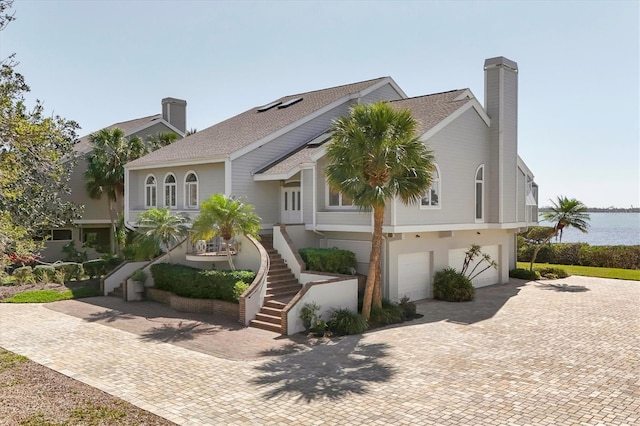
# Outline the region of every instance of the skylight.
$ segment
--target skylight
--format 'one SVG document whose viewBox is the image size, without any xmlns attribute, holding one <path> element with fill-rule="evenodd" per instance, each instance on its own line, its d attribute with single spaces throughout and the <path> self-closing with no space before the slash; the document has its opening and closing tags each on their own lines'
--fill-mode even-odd
<svg viewBox="0 0 640 426">
<path fill-rule="evenodd" d="M 268 104 L 261 107 L 256 110 L 259 112 L 263 112 L 268 110 L 282 103 L 281 101 L 275 101 L 273 102 Z"/>
<path fill-rule="evenodd" d="M 302 96 L 298 98 L 295 98 L 287 101 L 278 106 L 279 110 L 280 109 L 286 108 L 303 100 Z"/>
<path fill-rule="evenodd" d="M 319 146 L 323 144 L 331 138 L 331 133 L 332 132 L 328 131 L 312 139 L 304 145 L 308 147 L 315 147 Z"/>
</svg>

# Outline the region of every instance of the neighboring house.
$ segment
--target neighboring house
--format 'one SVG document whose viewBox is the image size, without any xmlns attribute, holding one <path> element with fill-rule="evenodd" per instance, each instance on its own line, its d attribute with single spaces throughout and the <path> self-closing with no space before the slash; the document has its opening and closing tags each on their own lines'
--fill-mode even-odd
<svg viewBox="0 0 640 426">
<path fill-rule="evenodd" d="M 507 282 L 509 269 L 516 266 L 516 233 L 537 222 L 537 190 L 533 174 L 518 155 L 517 118 L 517 63 L 502 57 L 485 60 L 485 97 L 483 106 L 468 88 L 410 98 L 388 77 L 283 97 L 265 105 L 253 108 L 126 165 L 125 221 L 132 226 L 141 212 L 155 206 L 166 206 L 195 218 L 201 201 L 216 193 L 246 197 L 263 220 L 263 233 L 268 234 L 278 224 L 284 224 L 295 247 L 339 247 L 356 252 L 359 272 L 367 273 L 372 227 L 372 214 L 357 210 L 347 198 L 330 190 L 325 179 L 325 144 L 330 142 L 328 131 L 334 119 L 347 114 L 352 105 L 385 100 L 398 108 L 409 108 L 420 123 L 420 138 L 434 150 L 437 166 L 432 185 L 418 205 L 406 206 L 398 200 L 389 204 L 385 216 L 382 268 L 384 295 L 395 301 L 406 295 L 414 300 L 432 297 L 431 283 L 435 272 L 450 266 L 461 269 L 466 249 L 476 243 L 499 264 L 497 270 L 489 269 L 474 280 L 476 287 Z"/>
<path fill-rule="evenodd" d="M 88 134 L 80 138 L 74 146 L 74 150 L 77 157 L 77 163 L 70 176 L 70 183 L 71 193 L 66 197 L 76 204 L 84 206 L 84 211 L 81 218 L 69 226 L 62 228 L 53 229 L 42 253 L 43 259 L 48 262 L 56 261 L 65 257 L 62 248 L 71 241 L 75 241 L 75 246 L 78 250 L 86 243 L 91 246 L 98 247 L 108 251 L 113 247 L 108 201 L 106 195 L 98 200 L 90 198 L 86 188 L 84 174 L 87 169 L 87 159 L 92 149 Z M 174 132 L 181 138 L 185 136 L 186 126 L 186 101 L 172 98 L 163 98 L 162 103 L 162 113 L 150 116 L 112 124 L 106 129 L 119 128 L 124 131 L 126 138 L 137 136 L 144 140 L 148 137 L 167 132 Z"/>
</svg>

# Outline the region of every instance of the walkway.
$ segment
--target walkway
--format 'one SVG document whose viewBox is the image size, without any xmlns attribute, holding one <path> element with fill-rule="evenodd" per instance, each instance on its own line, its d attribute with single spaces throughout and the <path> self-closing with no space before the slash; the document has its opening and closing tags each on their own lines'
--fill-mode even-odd
<svg viewBox="0 0 640 426">
<path fill-rule="evenodd" d="M 619 425 L 640 423 L 640 282 L 605 280 L 574 277 L 543 284 L 515 280 L 509 284 L 480 289 L 474 302 L 459 304 L 431 301 L 419 303 L 419 311 L 426 316 L 408 325 L 370 332 L 308 347 L 285 339 L 273 339 L 273 334 L 254 335 L 253 349 L 241 361 L 228 352 L 243 346 L 240 330 L 233 345 L 209 351 L 189 348 L 154 338 L 153 328 L 127 331 L 121 322 L 143 320 L 122 318 L 111 308 L 99 307 L 108 313 L 97 322 L 90 312 L 67 315 L 59 305 L 22 305 L 0 304 L 0 345 L 182 425 L 296 424 L 359 425 L 363 424 L 514 425 Z M 197 333 L 182 342 L 215 337 L 218 333 Z M 231 330 L 224 341 L 233 338 Z"/>
</svg>

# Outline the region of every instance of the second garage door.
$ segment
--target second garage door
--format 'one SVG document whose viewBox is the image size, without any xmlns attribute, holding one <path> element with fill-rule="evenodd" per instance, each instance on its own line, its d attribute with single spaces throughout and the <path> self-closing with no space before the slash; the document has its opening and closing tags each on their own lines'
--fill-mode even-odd
<svg viewBox="0 0 640 426">
<path fill-rule="evenodd" d="M 421 252 L 417 253 L 403 254 L 398 255 L 398 299 L 406 295 L 412 300 L 419 300 L 431 297 L 431 277 L 430 252 Z"/>
<path fill-rule="evenodd" d="M 499 270 L 494 268 L 489 268 L 476 277 L 472 280 L 474 287 L 481 287 L 498 283 L 499 281 Z M 467 249 L 455 249 L 449 250 L 449 266 L 454 268 L 459 271 L 461 270 Z M 482 253 L 487 254 L 491 257 L 492 260 L 498 261 L 499 257 L 499 245 L 494 245 L 492 246 L 485 246 L 481 248 Z M 482 270 L 487 266 L 485 262 L 476 269 L 476 271 Z M 468 271 L 472 270 L 479 259 L 475 259 L 477 260 L 469 266 Z"/>
</svg>

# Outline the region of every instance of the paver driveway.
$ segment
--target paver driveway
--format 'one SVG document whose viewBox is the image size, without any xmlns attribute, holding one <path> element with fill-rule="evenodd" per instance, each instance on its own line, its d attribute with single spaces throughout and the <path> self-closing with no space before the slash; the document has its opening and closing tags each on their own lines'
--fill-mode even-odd
<svg viewBox="0 0 640 426">
<path fill-rule="evenodd" d="M 458 304 L 430 301 L 419 303 L 418 311 L 426 316 L 407 325 L 374 331 L 361 336 L 352 336 L 308 347 L 264 336 L 266 344 L 273 343 L 273 350 L 263 350 L 256 359 L 235 360 L 155 340 L 118 328 L 58 312 L 52 305 L 22 305 L 0 304 L 0 346 L 89 384 L 181 424 L 329 424 L 552 425 L 556 424 L 613 425 L 640 424 L 640 282 L 575 277 L 535 284 L 515 280 L 509 284 L 480 289 L 474 302 Z M 235 344 L 243 345 L 240 333 Z"/>
</svg>

